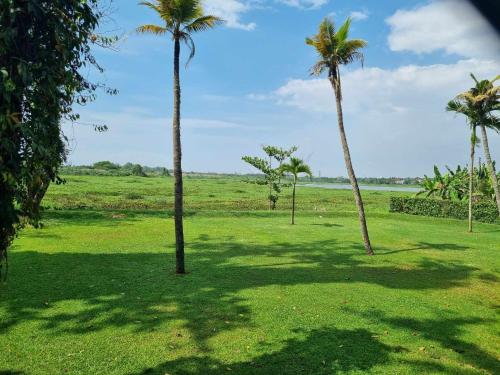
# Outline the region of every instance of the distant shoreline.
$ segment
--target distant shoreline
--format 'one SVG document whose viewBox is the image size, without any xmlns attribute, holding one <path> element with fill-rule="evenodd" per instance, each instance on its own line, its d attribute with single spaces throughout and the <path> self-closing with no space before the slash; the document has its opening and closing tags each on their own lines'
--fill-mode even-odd
<svg viewBox="0 0 500 375">
<path fill-rule="evenodd" d="M 415 193 L 420 191 L 421 189 L 414 185 L 405 185 L 387 184 L 383 185 L 379 184 L 360 184 L 359 186 L 361 190 L 380 191 L 392 191 L 411 192 Z M 351 184 L 335 183 L 309 183 L 298 185 L 301 187 L 306 187 L 327 189 L 344 190 L 351 190 Z"/>
</svg>

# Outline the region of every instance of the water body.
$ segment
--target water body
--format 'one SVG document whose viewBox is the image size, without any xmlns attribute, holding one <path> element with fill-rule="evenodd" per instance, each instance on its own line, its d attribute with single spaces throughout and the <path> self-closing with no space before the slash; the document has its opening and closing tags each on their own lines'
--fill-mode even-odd
<svg viewBox="0 0 500 375">
<path fill-rule="evenodd" d="M 401 186 L 397 185 L 393 186 L 383 185 L 360 185 L 360 190 L 377 191 L 411 192 L 415 193 L 420 191 L 422 188 L 414 187 L 410 187 L 402 185 Z M 304 184 L 299 186 L 304 187 L 308 187 L 329 189 L 346 190 L 350 190 L 352 189 L 350 184 L 323 183 L 325 184 Z"/>
</svg>

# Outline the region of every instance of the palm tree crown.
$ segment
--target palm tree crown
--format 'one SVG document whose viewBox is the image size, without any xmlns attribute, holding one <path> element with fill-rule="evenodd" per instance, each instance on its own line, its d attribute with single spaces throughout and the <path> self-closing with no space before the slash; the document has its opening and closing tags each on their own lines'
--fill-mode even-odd
<svg viewBox="0 0 500 375">
<path fill-rule="evenodd" d="M 459 94 L 456 98 L 448 103 L 447 110 L 465 115 L 470 126 L 475 127 L 483 125 L 498 132 L 500 131 L 500 120 L 493 112 L 500 110 L 500 86 L 494 86 L 494 82 L 500 79 L 500 75 L 491 81 L 487 80 L 478 81 L 472 73 L 471 75 L 476 85 L 467 91 Z"/>
<path fill-rule="evenodd" d="M 315 48 L 319 56 L 319 61 L 311 68 L 311 75 L 320 75 L 327 69 L 329 78 L 339 89 L 340 85 L 339 66 L 348 64 L 358 60 L 363 64 L 364 60 L 364 55 L 360 50 L 367 46 L 367 42 L 361 39 L 348 39 L 351 22 L 349 17 L 340 28 L 336 32 L 333 20 L 329 18 L 325 18 L 320 25 L 318 34 L 310 38 L 306 38 L 306 44 Z"/>
<path fill-rule="evenodd" d="M 283 164 L 281 168 L 282 172 L 284 173 L 288 173 L 292 175 L 296 178 L 297 178 L 299 174 L 303 173 L 308 175 L 308 176 L 312 177 L 312 173 L 309 166 L 305 164 L 303 160 L 299 159 L 300 158 L 291 157 L 289 163 Z"/>
<path fill-rule="evenodd" d="M 190 34 L 210 29 L 223 22 L 222 18 L 212 15 L 205 15 L 199 0 L 158 0 L 154 2 L 145 1 L 140 4 L 150 8 L 157 12 L 164 22 L 163 26 L 151 24 L 142 25 L 136 29 L 140 33 L 149 33 L 157 35 L 163 35 L 170 32 L 172 39 L 182 41 L 190 48 L 190 54 L 188 62 L 195 56 L 195 46 Z"/>
</svg>

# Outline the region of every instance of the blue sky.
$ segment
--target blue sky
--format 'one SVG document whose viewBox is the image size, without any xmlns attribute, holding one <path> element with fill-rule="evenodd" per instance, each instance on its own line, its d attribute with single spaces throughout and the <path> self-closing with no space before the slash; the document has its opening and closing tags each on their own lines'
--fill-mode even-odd
<svg viewBox="0 0 500 375">
<path fill-rule="evenodd" d="M 262 144 L 299 146 L 298 155 L 307 160 L 317 175 L 333 176 L 346 175 L 339 141 L 333 95 L 325 80 L 308 76 L 308 70 L 316 60 L 315 52 L 304 43 L 304 38 L 316 32 L 319 22 L 329 15 L 339 24 L 348 16 L 353 16 L 351 36 L 368 40 L 364 69 L 355 64 L 343 70 L 345 120 L 355 168 L 359 176 L 412 176 L 430 173 L 434 164 L 454 166 L 467 163 L 468 133 L 464 119 L 445 112 L 446 101 L 472 85 L 468 73 L 473 71 L 480 77 L 491 78 L 500 73 L 500 42 L 489 27 L 471 7 L 460 0 L 412 1 L 384 0 L 204 0 L 206 10 L 226 18 L 226 26 L 194 36 L 197 49 L 196 56 L 187 69 L 182 68 L 182 126 L 184 170 L 212 172 L 252 172 L 241 160 L 242 155 L 258 155 Z M 124 36 L 116 52 L 96 49 L 96 56 L 107 72 L 98 78 L 121 92 L 118 96 L 99 95 L 97 101 L 80 110 L 81 123 L 66 126 L 65 130 L 71 141 L 70 164 L 86 164 L 101 160 L 124 163 L 129 161 L 154 166 L 171 166 L 172 58 L 173 45 L 170 39 L 136 34 L 133 30 L 140 24 L 161 22 L 154 13 L 133 1 L 114 0 L 112 19 L 101 26 L 103 31 L 116 31 Z M 491 147 L 495 159 L 500 159 L 500 136 L 490 133 Z M 107 123 L 109 132 L 97 134 L 85 123 Z"/>
</svg>

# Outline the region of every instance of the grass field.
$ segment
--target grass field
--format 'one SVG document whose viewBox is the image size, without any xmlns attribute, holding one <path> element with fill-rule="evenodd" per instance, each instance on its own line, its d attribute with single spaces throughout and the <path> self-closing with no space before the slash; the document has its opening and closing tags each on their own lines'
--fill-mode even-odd
<svg viewBox="0 0 500 375">
<path fill-rule="evenodd" d="M 466 221 L 388 214 L 388 197 L 405 193 L 363 192 L 376 257 L 365 257 L 351 191 L 299 188 L 297 226 L 289 226 L 289 193 L 278 203 L 279 211 L 267 213 L 264 188 L 232 178 L 186 178 L 186 206 L 187 276 L 174 275 L 174 260 L 171 180 L 164 178 L 69 177 L 67 185 L 51 187 L 45 202 L 44 228 L 24 230 L 11 249 L 8 283 L 0 286 L 0 374 L 214 374 L 500 374 L 499 275 L 500 225 L 477 224 L 475 234 L 466 234 Z"/>
</svg>

